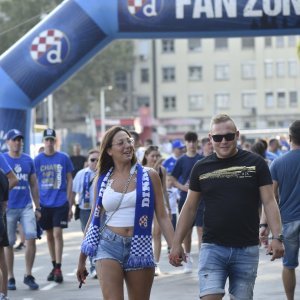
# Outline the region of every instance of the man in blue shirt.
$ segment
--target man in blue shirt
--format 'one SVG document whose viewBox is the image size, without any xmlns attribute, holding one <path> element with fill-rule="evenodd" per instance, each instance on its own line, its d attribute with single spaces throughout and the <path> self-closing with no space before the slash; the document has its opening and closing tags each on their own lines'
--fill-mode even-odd
<svg viewBox="0 0 300 300">
<path fill-rule="evenodd" d="M 162 165 L 164 166 L 168 174 L 171 174 L 177 161 L 179 157 L 181 157 L 185 148 L 185 144 L 180 141 L 182 140 L 177 139 L 172 142 L 172 155 L 165 160 Z"/>
<path fill-rule="evenodd" d="M 32 269 L 36 252 L 36 245 L 35 240 L 37 236 L 36 225 L 36 217 L 38 220 L 41 216 L 39 200 L 39 196 L 34 164 L 32 159 L 29 155 L 22 153 L 23 145 L 23 135 L 18 129 L 11 129 L 7 134 L 7 138 L 6 138 L 9 151 L 3 155 L 10 166 L 14 171 L 19 181 L 18 185 L 11 190 L 9 194 L 8 205 L 6 213 L 7 221 L 7 226 L 9 246 L 5 248 L 5 253 L 7 261 L 8 273 L 8 290 L 16 290 L 15 278 L 13 270 L 14 256 L 13 246 L 16 240 L 16 231 L 18 222 L 21 222 L 27 244 L 25 257 L 26 267 L 26 273 L 24 277 L 24 284 L 28 285 L 30 289 L 35 290 L 39 288 L 39 286 L 32 275 Z M 32 201 L 33 200 L 36 209 L 34 214 Z"/>
<path fill-rule="evenodd" d="M 34 160 L 36 169 L 40 194 L 41 211 L 42 215 L 40 222 L 41 227 L 46 231 L 48 247 L 52 261 L 53 268 L 47 278 L 48 281 L 54 281 L 60 283 L 63 281 L 63 277 L 61 269 L 63 246 L 63 228 L 68 228 L 68 221 L 70 221 L 72 217 L 72 172 L 74 168 L 70 159 L 66 153 L 55 151 L 56 133 L 54 129 L 45 129 L 43 135 L 43 139 L 45 146 L 44 152 L 40 153 Z"/>
<path fill-rule="evenodd" d="M 278 201 L 283 227 L 283 241 L 285 248 L 285 253 L 283 259 L 283 265 L 282 278 L 286 295 L 288 300 L 294 299 L 296 280 L 295 270 L 299 263 L 298 259 L 300 240 L 300 203 L 299 201 L 300 193 L 300 120 L 299 119 L 290 125 L 289 132 L 291 151 L 279 157 L 272 162 L 270 168 L 276 200 Z M 268 222 L 261 221 L 262 231 L 266 228 Z"/>
</svg>

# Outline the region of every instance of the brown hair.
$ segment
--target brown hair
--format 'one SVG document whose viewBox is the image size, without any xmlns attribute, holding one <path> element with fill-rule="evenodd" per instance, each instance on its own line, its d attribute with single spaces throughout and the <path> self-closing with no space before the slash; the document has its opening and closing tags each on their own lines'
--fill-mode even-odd
<svg viewBox="0 0 300 300">
<path fill-rule="evenodd" d="M 123 127 L 119 126 L 114 126 L 109 129 L 106 132 L 104 136 L 100 145 L 100 151 L 99 160 L 97 166 L 98 171 L 100 176 L 101 175 L 107 173 L 108 171 L 114 164 L 112 157 L 107 153 L 107 150 L 112 147 L 112 141 L 114 137 L 119 131 L 123 131 L 128 134 L 129 138 L 131 135 L 129 131 Z M 138 161 L 134 152 L 131 162 L 132 166 L 133 165 Z"/>
<path fill-rule="evenodd" d="M 159 150 L 158 146 L 157 146 L 152 145 L 148 146 L 144 153 L 144 155 L 141 163 L 143 166 L 147 164 L 147 160 L 146 156 L 148 155 L 153 151 L 159 151 Z"/>
</svg>

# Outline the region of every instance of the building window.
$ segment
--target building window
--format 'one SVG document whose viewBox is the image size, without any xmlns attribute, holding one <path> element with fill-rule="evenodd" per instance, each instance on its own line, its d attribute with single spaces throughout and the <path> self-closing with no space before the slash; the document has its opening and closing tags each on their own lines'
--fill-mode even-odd
<svg viewBox="0 0 300 300">
<path fill-rule="evenodd" d="M 162 53 L 174 53 L 175 51 L 174 40 L 172 39 L 163 39 L 162 42 Z"/>
<path fill-rule="evenodd" d="M 215 66 L 215 79 L 218 80 L 229 80 L 229 65 L 227 64 L 218 64 L 216 65 Z"/>
<path fill-rule="evenodd" d="M 277 92 L 277 107 L 280 108 L 285 108 L 286 106 L 286 101 L 285 92 Z"/>
<path fill-rule="evenodd" d="M 198 81 L 202 80 L 202 74 L 203 76 L 202 67 L 200 66 L 189 66 L 188 71 L 189 73 L 188 77 L 189 75 L 189 80 L 192 81 Z"/>
<path fill-rule="evenodd" d="M 197 94 L 195 95 L 189 95 L 188 99 L 189 101 L 189 110 L 191 111 L 198 110 L 202 110 L 204 107 L 204 100 L 203 95 Z"/>
<path fill-rule="evenodd" d="M 242 43 L 242 48 L 243 50 L 248 49 L 254 49 L 255 47 L 255 39 L 250 37 L 251 38 L 243 38 L 241 39 Z"/>
<path fill-rule="evenodd" d="M 142 68 L 141 71 L 141 82 L 144 83 L 148 83 L 149 81 L 149 69 L 147 68 Z"/>
<path fill-rule="evenodd" d="M 289 77 L 297 77 L 298 73 L 298 64 L 296 60 L 292 60 L 288 61 L 288 71 Z"/>
<path fill-rule="evenodd" d="M 265 104 L 266 108 L 273 108 L 275 105 L 274 100 L 274 96 L 273 92 L 266 92 L 265 95 Z"/>
<path fill-rule="evenodd" d="M 171 82 L 175 81 L 175 68 L 173 67 L 163 67 L 162 70 L 162 80 L 165 82 Z"/>
<path fill-rule="evenodd" d="M 188 50 L 192 52 L 200 52 L 202 49 L 202 43 L 201 39 L 188 39 Z"/>
<path fill-rule="evenodd" d="M 288 47 L 296 47 L 296 36 L 288 36 Z"/>
<path fill-rule="evenodd" d="M 273 62 L 268 60 L 269 61 L 265 61 L 264 66 L 265 78 L 272 78 L 273 76 Z"/>
<path fill-rule="evenodd" d="M 265 48 L 271 48 L 272 46 L 272 37 L 265 37 L 264 40 Z"/>
<path fill-rule="evenodd" d="M 256 93 L 254 92 L 246 92 L 242 93 L 242 102 L 243 108 L 252 108 L 256 106 Z"/>
<path fill-rule="evenodd" d="M 229 93 L 219 93 L 215 94 L 215 100 L 216 108 L 219 109 L 225 109 L 229 108 L 229 103 L 230 99 L 228 98 L 230 98 Z"/>
<path fill-rule="evenodd" d="M 213 41 L 215 41 L 215 50 L 219 51 L 222 50 L 227 50 L 228 48 L 228 39 L 226 38 L 217 38 Z"/>
<path fill-rule="evenodd" d="M 293 91 L 289 92 L 289 106 L 293 108 L 296 108 L 298 105 L 298 96 L 296 91 Z"/>
<path fill-rule="evenodd" d="M 138 107 L 145 106 L 150 106 L 150 98 L 147 96 L 138 96 L 137 99 L 137 103 Z"/>
<path fill-rule="evenodd" d="M 276 47 L 279 48 L 283 48 L 284 46 L 284 37 L 282 36 L 276 36 Z"/>
<path fill-rule="evenodd" d="M 243 63 L 242 66 L 242 78 L 245 79 L 254 79 L 256 75 L 255 68 L 255 63 Z"/>
<path fill-rule="evenodd" d="M 283 61 L 277 61 L 276 64 L 276 71 L 277 77 L 281 78 L 285 76 L 285 62 Z"/>
<path fill-rule="evenodd" d="M 124 72 L 120 71 L 115 74 L 115 84 L 116 88 L 123 91 L 127 91 L 128 87 L 127 78 L 126 72 Z"/>
<path fill-rule="evenodd" d="M 177 104 L 176 101 L 176 97 L 174 96 L 164 96 L 163 99 L 164 111 L 175 111 L 176 109 Z"/>
</svg>

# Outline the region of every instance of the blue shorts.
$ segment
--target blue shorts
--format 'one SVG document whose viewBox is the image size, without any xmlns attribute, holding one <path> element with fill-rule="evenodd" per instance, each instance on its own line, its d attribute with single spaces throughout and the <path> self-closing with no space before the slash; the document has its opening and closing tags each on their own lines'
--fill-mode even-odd
<svg viewBox="0 0 300 300">
<path fill-rule="evenodd" d="M 41 206 L 41 218 L 39 221 L 40 225 L 44 230 L 48 230 L 53 229 L 53 227 L 67 228 L 68 226 L 68 222 L 69 204 L 67 201 L 64 205 L 57 207 L 45 207 Z"/>
<path fill-rule="evenodd" d="M 239 248 L 225 247 L 214 244 L 202 243 L 199 258 L 199 273 L 200 297 L 213 294 L 225 294 L 225 286 L 227 278 L 229 278 L 229 292 L 231 296 L 231 299 L 248 300 L 253 299 L 253 291 L 257 272 L 259 257 L 259 246 L 252 246 Z"/>
<path fill-rule="evenodd" d="M 283 228 L 284 242 L 285 251 L 283 259 L 283 266 L 289 269 L 294 269 L 297 267 L 299 263 L 298 259 L 300 243 L 300 221 L 295 221 L 283 224 Z"/>
<path fill-rule="evenodd" d="M 100 242 L 99 243 L 97 252 L 94 258 L 94 261 L 108 259 L 114 260 L 120 263 L 124 271 L 130 271 L 142 269 L 143 268 L 128 268 L 127 263 L 129 257 L 132 237 L 127 237 L 121 236 L 111 231 L 109 228 L 105 227 L 101 234 Z"/>
<path fill-rule="evenodd" d="M 32 204 L 30 203 L 24 208 L 18 208 L 16 209 L 12 208 L 8 208 L 6 212 L 7 222 L 7 231 L 9 243 L 10 247 L 14 245 L 16 241 L 16 236 L 17 226 L 18 222 L 20 222 L 23 228 L 24 235 L 26 240 L 36 239 L 37 237 L 36 222 L 35 213 L 34 213 Z"/>
</svg>

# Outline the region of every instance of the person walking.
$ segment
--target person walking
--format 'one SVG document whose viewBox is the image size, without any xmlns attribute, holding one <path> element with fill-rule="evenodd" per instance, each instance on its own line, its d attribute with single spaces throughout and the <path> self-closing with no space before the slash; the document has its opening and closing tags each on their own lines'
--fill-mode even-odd
<svg viewBox="0 0 300 300">
<path fill-rule="evenodd" d="M 74 169 L 72 173 L 73 179 L 77 173 L 78 172 L 84 168 L 86 163 L 86 157 L 82 155 L 81 154 L 81 145 L 77 143 L 73 145 L 72 150 L 73 151 L 71 156 L 70 156 Z"/>
<path fill-rule="evenodd" d="M 172 153 L 169 157 L 164 160 L 162 165 L 166 170 L 168 174 L 171 174 L 178 159 L 183 154 L 185 147 L 185 145 L 181 140 L 177 139 L 173 141 L 172 142 Z"/>
<path fill-rule="evenodd" d="M 142 161 L 142 165 L 149 168 L 156 170 L 160 178 L 163 190 L 163 199 L 166 211 L 171 215 L 171 211 L 170 206 L 168 195 L 166 187 L 166 169 L 162 166 L 157 163 L 160 158 L 160 154 L 158 146 L 151 145 L 146 148 Z M 158 222 L 156 216 L 154 216 L 153 235 L 154 253 L 154 257 L 156 266 L 155 271 L 155 276 L 159 276 L 161 273 L 159 266 L 160 257 L 161 253 L 161 243 L 162 233 Z"/>
<path fill-rule="evenodd" d="M 26 274 L 25 272 L 23 283 L 27 285 L 31 290 L 37 290 L 39 286 L 32 275 L 32 270 L 35 258 L 36 250 L 37 227 L 36 222 L 41 218 L 41 210 L 39 200 L 39 195 L 35 168 L 33 160 L 29 155 L 22 153 L 24 140 L 23 134 L 18 129 L 11 129 L 7 134 L 6 142 L 8 147 L 8 152 L 4 153 L 4 156 L 10 166 L 15 173 L 19 181 L 18 185 L 11 190 L 9 194 L 8 205 L 6 212 L 7 224 L 7 228 L 9 244 L 5 249 L 5 254 L 7 262 L 8 272 L 8 290 L 16 290 L 16 283 L 14 273 L 14 251 L 13 247 L 16 241 L 16 234 L 18 223 L 19 221 L 22 226 L 26 242 L 25 258 Z M 35 210 L 34 212 L 32 202 L 34 203 Z"/>
<path fill-rule="evenodd" d="M 233 120 L 227 114 L 221 114 L 214 117 L 211 122 L 209 137 L 213 145 L 215 153 L 202 159 L 193 167 L 187 198 L 178 220 L 169 260 L 172 265 L 179 266 L 185 258 L 181 244 L 193 222 L 200 199 L 205 203 L 204 217 L 203 240 L 199 257 L 199 280 L 200 298 L 204 300 L 221 300 L 225 293 L 225 283 L 229 277 L 229 294 L 232 299 L 253 299 L 253 291 L 256 277 L 259 258 L 259 207 L 261 199 L 273 235 L 273 239 L 270 246 L 272 253 L 271 261 L 282 257 L 284 253 L 284 247 L 281 241 L 281 222 L 278 207 L 273 192 L 271 175 L 268 166 L 262 157 L 245 150 L 238 149 L 237 144 L 239 133 Z"/>
<path fill-rule="evenodd" d="M 75 196 L 78 195 L 78 199 L 79 217 L 81 225 L 81 230 L 84 232 L 90 215 L 94 197 L 94 187 L 93 183 L 96 175 L 96 168 L 100 153 L 98 149 L 93 149 L 88 152 L 88 161 L 87 159 L 88 166 L 78 172 L 75 176 L 73 183 L 73 191 L 72 195 L 73 199 L 73 203 L 75 203 Z M 90 257 L 90 276 L 93 278 L 97 278 L 97 275 L 95 265 Z"/>
<path fill-rule="evenodd" d="M 289 134 L 291 150 L 273 161 L 270 167 L 272 177 L 275 196 L 278 203 L 283 225 L 283 236 L 282 238 L 285 249 L 283 260 L 282 278 L 287 300 L 295 300 L 296 275 L 295 270 L 298 266 L 299 262 L 298 258 L 299 254 L 300 236 L 300 204 L 299 200 L 300 190 L 300 120 L 296 120 L 289 126 Z M 262 216 L 260 227 L 261 227 L 260 233 L 261 237 L 268 236 L 268 222 L 264 213 Z"/>
<path fill-rule="evenodd" d="M 171 245 L 174 232 L 170 219 L 165 211 L 161 181 L 157 172 L 152 169 L 142 167 L 137 161 L 134 149 L 134 141 L 129 133 L 124 127 L 114 126 L 105 132 L 100 148 L 100 156 L 97 168 L 97 191 L 91 216 L 79 256 L 77 275 L 80 285 L 85 282 L 87 272 L 85 263 L 88 255 L 93 257 L 96 262 L 97 273 L 104 299 L 124 299 L 124 280 L 127 286 L 129 300 L 138 299 L 149 300 L 154 277 L 155 264 L 153 255 L 151 230 L 154 211 L 160 226 L 166 238 L 168 245 Z"/>
<path fill-rule="evenodd" d="M 180 157 L 177 161 L 171 174 L 173 178 L 175 187 L 177 187 L 180 191 L 180 199 L 178 205 L 179 214 L 186 200 L 188 188 L 189 188 L 190 176 L 191 171 L 195 163 L 204 157 L 198 153 L 198 135 L 194 132 L 188 132 L 184 135 L 184 139 L 186 147 L 186 153 Z M 191 273 L 193 266 L 193 260 L 191 256 L 192 232 L 194 224 L 192 224 L 183 241 L 184 245 L 186 260 L 184 264 L 184 273 Z"/>
<path fill-rule="evenodd" d="M 49 251 L 53 267 L 47 278 L 48 281 L 54 281 L 58 283 L 63 282 L 63 275 L 61 269 L 63 249 L 63 229 L 68 227 L 68 221 L 70 221 L 73 215 L 72 210 L 72 176 L 73 166 L 69 157 L 66 153 L 60 152 L 55 150 L 56 134 L 55 130 L 49 128 L 44 130 L 43 135 L 43 139 L 45 146 L 44 152 L 41 153 L 34 159 L 40 194 L 41 215 L 40 224 L 42 229 L 46 231 L 47 241 Z"/>
</svg>

